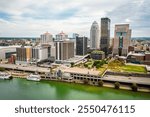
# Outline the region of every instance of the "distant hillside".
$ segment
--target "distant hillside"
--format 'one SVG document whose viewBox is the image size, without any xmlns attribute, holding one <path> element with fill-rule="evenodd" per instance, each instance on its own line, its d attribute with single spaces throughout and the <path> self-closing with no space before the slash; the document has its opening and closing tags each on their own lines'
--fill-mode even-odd
<svg viewBox="0 0 150 117">
<path fill-rule="evenodd" d="M 32 39 L 33 40 L 38 39 L 35 37 L 0 37 L 0 40 L 13 40 L 24 39 L 28 40 Z"/>
<path fill-rule="evenodd" d="M 132 40 L 149 40 L 150 42 L 150 37 L 132 37 Z"/>
</svg>

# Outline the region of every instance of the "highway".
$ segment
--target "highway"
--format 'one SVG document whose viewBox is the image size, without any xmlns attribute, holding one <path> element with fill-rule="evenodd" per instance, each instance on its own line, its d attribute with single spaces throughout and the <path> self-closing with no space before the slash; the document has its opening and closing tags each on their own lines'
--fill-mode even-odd
<svg viewBox="0 0 150 117">
<path fill-rule="evenodd" d="M 124 83 L 134 83 L 146 85 L 150 85 L 150 78 L 141 77 L 137 77 L 129 76 L 131 77 L 123 76 L 108 75 L 104 75 L 103 79 L 102 77 L 101 79 L 105 81 L 111 81 L 115 82 L 117 81 L 121 83 L 121 82 Z M 8 64 L 0 64 L 0 67 L 3 67 L 9 69 L 15 70 L 19 70 L 31 72 L 47 73 L 51 71 L 50 70 L 49 68 L 45 68 L 34 66 L 24 66 L 20 65 Z M 63 70 L 62 71 L 71 72 L 73 71 L 75 74 L 77 71 L 77 74 L 80 73 L 81 72 L 81 74 L 86 74 L 87 72 L 88 71 L 84 71 L 82 68 L 82 70 L 80 69 L 80 72 L 79 71 L 79 70 L 74 68 L 75 69 L 69 68 L 66 70 L 67 69 Z M 98 75 L 98 73 L 94 71 L 90 71 L 89 73 L 93 75 Z"/>
<path fill-rule="evenodd" d="M 43 72 L 41 73 L 46 72 L 50 72 L 50 69 L 49 68 L 45 68 L 34 66 L 26 66 L 11 64 L 0 64 L 0 67 L 3 67 L 7 69 L 18 70 L 26 71 L 33 72 Z"/>
<path fill-rule="evenodd" d="M 121 83 L 121 82 L 128 83 L 134 83 L 146 85 L 150 85 L 150 78 L 141 77 L 137 77 L 129 76 L 131 77 L 124 76 L 120 76 L 110 75 L 106 75 L 101 79 L 108 81 L 115 81 L 116 82 L 117 81 Z"/>
</svg>

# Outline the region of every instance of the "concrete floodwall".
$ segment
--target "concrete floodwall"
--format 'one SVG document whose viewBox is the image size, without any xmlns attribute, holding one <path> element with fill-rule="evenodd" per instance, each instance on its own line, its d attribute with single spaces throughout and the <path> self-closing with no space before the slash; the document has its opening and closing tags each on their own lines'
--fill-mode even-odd
<svg viewBox="0 0 150 117">
<path fill-rule="evenodd" d="M 134 73 L 120 72 L 116 72 L 108 71 L 104 74 L 107 75 L 116 75 L 120 76 L 120 75 L 124 76 L 128 76 L 139 77 L 145 77 L 150 78 L 150 74 L 146 74 L 138 73 Z"/>
</svg>

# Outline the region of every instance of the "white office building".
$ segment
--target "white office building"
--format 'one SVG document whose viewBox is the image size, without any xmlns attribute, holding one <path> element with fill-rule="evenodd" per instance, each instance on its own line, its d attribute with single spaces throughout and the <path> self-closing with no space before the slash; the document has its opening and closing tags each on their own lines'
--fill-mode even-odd
<svg viewBox="0 0 150 117">
<path fill-rule="evenodd" d="M 90 48 L 93 49 L 99 49 L 100 47 L 100 31 L 98 23 L 95 21 L 94 21 L 91 27 L 90 34 Z"/>
<path fill-rule="evenodd" d="M 41 36 L 40 41 L 41 44 L 46 44 L 50 42 L 53 42 L 53 38 L 52 34 L 51 34 L 47 32 L 43 34 L 41 34 L 40 38 Z"/>
<path fill-rule="evenodd" d="M 62 31 L 62 32 L 56 35 L 56 41 L 63 41 L 67 39 L 68 39 L 68 35 L 66 34 Z"/>
</svg>

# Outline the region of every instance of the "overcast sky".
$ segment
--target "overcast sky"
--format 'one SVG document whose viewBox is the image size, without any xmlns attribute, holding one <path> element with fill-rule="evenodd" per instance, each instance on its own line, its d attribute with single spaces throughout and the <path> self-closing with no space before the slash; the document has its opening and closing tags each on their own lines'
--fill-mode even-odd
<svg viewBox="0 0 150 117">
<path fill-rule="evenodd" d="M 115 24 L 124 23 L 129 23 L 132 30 L 132 37 L 139 36 L 150 36 L 150 0 L 0 0 L 0 37 L 4 36 L 13 37 L 37 37 L 41 34 L 47 31 L 54 35 L 62 31 L 63 31 L 69 35 L 72 35 L 72 33 L 79 33 L 80 35 L 84 35 L 89 37 L 91 24 L 96 21 L 100 24 L 100 17 L 109 17 L 111 20 L 111 38 L 114 34 L 114 28 Z"/>
</svg>

